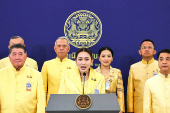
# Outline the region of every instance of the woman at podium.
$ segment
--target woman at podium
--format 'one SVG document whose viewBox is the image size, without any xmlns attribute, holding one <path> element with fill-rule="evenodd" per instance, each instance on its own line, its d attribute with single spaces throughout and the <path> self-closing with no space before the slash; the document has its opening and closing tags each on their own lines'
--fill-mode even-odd
<svg viewBox="0 0 170 113">
<path fill-rule="evenodd" d="M 113 50 L 109 47 L 102 47 L 99 51 L 98 56 L 99 54 L 99 60 L 101 64 L 99 65 L 97 69 L 95 69 L 97 73 L 98 72 L 100 73 L 104 76 L 105 80 L 105 85 L 106 85 L 105 89 L 105 93 L 116 93 L 117 95 L 118 100 L 121 111 L 120 113 L 123 112 L 125 112 L 124 97 L 124 90 L 122 77 L 121 72 L 119 69 L 114 68 L 110 67 L 112 66 L 110 65 L 113 60 Z"/>
<path fill-rule="evenodd" d="M 75 59 L 75 60 L 77 67 L 75 67 L 75 69 L 64 72 L 63 77 L 61 81 L 61 82 L 58 94 L 104 94 L 105 92 L 105 80 L 103 75 L 98 73 L 91 68 L 90 66 L 92 65 L 93 61 L 92 57 L 92 53 L 89 49 L 85 48 L 81 48 L 76 52 Z"/>
</svg>

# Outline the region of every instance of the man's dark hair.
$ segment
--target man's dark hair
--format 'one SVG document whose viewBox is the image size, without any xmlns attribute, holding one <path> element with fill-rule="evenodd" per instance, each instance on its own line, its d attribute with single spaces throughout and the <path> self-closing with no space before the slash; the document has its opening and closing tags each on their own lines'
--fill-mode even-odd
<svg viewBox="0 0 170 113">
<path fill-rule="evenodd" d="M 14 36 L 9 39 L 12 40 L 10 39 L 15 39 L 19 38 L 24 39 L 22 37 L 18 36 Z"/>
<path fill-rule="evenodd" d="M 159 59 L 160 54 L 163 53 L 169 53 L 170 55 L 170 49 L 164 49 L 157 54 L 157 58 Z"/>
<path fill-rule="evenodd" d="M 9 50 L 9 54 L 11 54 L 12 50 L 12 49 L 16 48 L 20 48 L 24 50 L 24 54 L 25 52 L 27 55 L 26 47 L 24 45 L 20 44 L 15 44 L 11 46 Z"/>
<path fill-rule="evenodd" d="M 153 43 L 153 41 L 149 39 L 146 39 L 142 41 L 140 45 L 141 48 L 142 43 L 146 41 L 148 41 L 152 43 L 155 49 L 154 41 Z"/>
</svg>

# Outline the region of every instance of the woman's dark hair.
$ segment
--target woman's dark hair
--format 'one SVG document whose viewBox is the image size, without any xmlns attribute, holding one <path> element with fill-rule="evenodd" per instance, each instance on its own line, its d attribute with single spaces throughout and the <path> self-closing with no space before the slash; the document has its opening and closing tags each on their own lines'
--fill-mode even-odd
<svg viewBox="0 0 170 113">
<path fill-rule="evenodd" d="M 86 48 L 81 48 L 77 50 L 75 57 L 76 60 L 78 55 L 80 52 L 87 52 L 90 56 L 92 60 L 93 58 L 92 57 L 92 53 L 90 49 Z"/>
<path fill-rule="evenodd" d="M 111 53 L 113 58 L 113 51 L 110 47 L 104 46 L 106 47 L 103 47 L 100 49 L 98 55 L 99 53 L 99 58 L 100 56 L 102 51 L 107 50 L 109 50 Z"/>
</svg>

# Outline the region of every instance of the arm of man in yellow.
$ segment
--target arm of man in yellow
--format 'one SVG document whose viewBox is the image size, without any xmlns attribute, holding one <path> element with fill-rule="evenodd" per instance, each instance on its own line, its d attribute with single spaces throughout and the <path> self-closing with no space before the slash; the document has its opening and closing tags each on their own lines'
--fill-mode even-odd
<svg viewBox="0 0 170 113">
<path fill-rule="evenodd" d="M 151 94 L 148 82 L 146 80 L 144 90 L 144 94 L 143 101 L 144 99 L 143 104 L 143 113 L 152 113 L 151 104 Z"/>
<path fill-rule="evenodd" d="M 133 81 L 134 77 L 133 79 L 134 74 L 133 76 L 133 72 L 132 68 L 130 68 L 128 80 L 127 93 L 127 112 L 134 112 L 134 98 L 133 100 L 134 94 L 134 79 Z"/>
<path fill-rule="evenodd" d="M 37 113 L 45 113 L 45 104 L 46 106 L 45 101 L 44 95 L 45 97 L 44 91 L 43 82 L 41 74 L 39 74 L 38 77 L 37 91 Z"/>
<path fill-rule="evenodd" d="M 35 68 L 38 72 L 38 66 L 37 61 L 34 67 L 34 70 Z"/>
<path fill-rule="evenodd" d="M 124 93 L 123 80 L 121 72 L 119 72 L 117 84 L 117 96 L 120 108 L 122 112 L 125 112 L 125 108 L 124 97 Z"/>
<path fill-rule="evenodd" d="M 33 59 L 27 57 L 26 64 L 28 64 L 28 67 L 30 67 L 38 71 L 38 66 L 37 62 Z"/>
<path fill-rule="evenodd" d="M 43 83 L 45 95 L 45 100 L 47 104 L 47 85 L 48 77 L 46 76 L 48 76 L 46 63 L 44 63 L 42 68 L 41 73 L 43 79 Z"/>
</svg>

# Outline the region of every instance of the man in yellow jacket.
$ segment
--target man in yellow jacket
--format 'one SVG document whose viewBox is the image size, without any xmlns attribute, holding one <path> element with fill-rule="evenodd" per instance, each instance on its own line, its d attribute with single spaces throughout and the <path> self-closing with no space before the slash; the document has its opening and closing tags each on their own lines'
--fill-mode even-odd
<svg viewBox="0 0 170 113">
<path fill-rule="evenodd" d="M 44 95 L 45 97 L 44 91 L 42 78 L 41 73 L 29 67 L 28 67 L 24 64 L 27 57 L 26 50 L 25 46 L 21 44 L 15 44 L 11 46 L 9 50 L 9 58 L 12 64 L 12 66 L 6 68 L 0 69 L 0 113 L 45 113 L 45 102 Z"/>
<path fill-rule="evenodd" d="M 15 36 L 11 37 L 11 38 L 9 42 L 8 48 L 10 49 L 11 46 L 15 44 L 21 44 L 25 46 L 23 38 L 19 36 Z M 38 66 L 36 61 L 28 57 L 27 58 L 25 62 L 25 65 L 34 69 L 38 70 Z M 0 60 L 0 69 L 7 67 L 12 66 L 11 61 L 10 63 L 9 57 L 6 57 Z"/>
<path fill-rule="evenodd" d="M 43 77 L 43 81 L 45 93 L 45 95 L 46 102 L 47 104 L 50 96 L 50 94 L 58 94 L 58 89 L 59 91 L 60 84 L 62 77 L 63 72 L 67 71 L 65 70 L 70 70 L 76 66 L 75 61 L 73 61 L 67 58 L 67 55 L 70 49 L 69 43 L 67 37 L 59 37 L 55 42 L 55 44 L 54 49 L 57 55 L 58 56 L 54 59 L 44 62 L 41 72 L 41 73 Z"/>
<path fill-rule="evenodd" d="M 151 78 L 146 81 L 144 89 L 144 98 L 143 109 L 143 113 L 170 113 L 170 49 L 165 49 L 161 51 L 160 51 L 157 56 L 158 58 L 158 62 L 160 70 L 160 73 L 158 75 Z"/>
<path fill-rule="evenodd" d="M 157 54 L 156 53 L 155 47 L 153 41 L 149 39 L 144 39 L 146 40 L 143 40 L 140 46 L 139 54 L 142 55 L 142 61 L 136 63 L 132 65 L 131 64 L 129 75 L 128 81 L 127 94 L 127 112 L 142 113 L 143 113 L 143 101 L 144 85 L 146 80 L 152 77 L 157 74 L 159 70 L 158 63 L 155 59 L 154 61 L 153 55 Z"/>
</svg>

